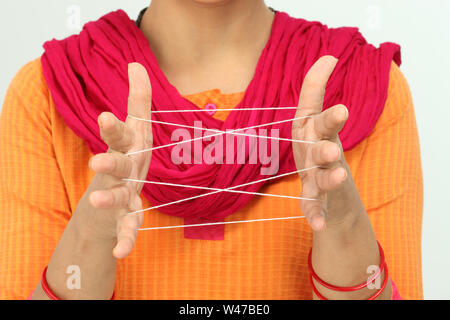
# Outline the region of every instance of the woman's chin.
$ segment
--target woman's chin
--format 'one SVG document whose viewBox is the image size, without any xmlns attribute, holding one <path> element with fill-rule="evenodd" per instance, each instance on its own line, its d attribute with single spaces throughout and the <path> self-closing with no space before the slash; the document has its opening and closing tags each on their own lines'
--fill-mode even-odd
<svg viewBox="0 0 450 320">
<path fill-rule="evenodd" d="M 206 6 L 215 6 L 227 3 L 233 0 L 190 0 L 198 4 L 200 4 Z"/>
</svg>

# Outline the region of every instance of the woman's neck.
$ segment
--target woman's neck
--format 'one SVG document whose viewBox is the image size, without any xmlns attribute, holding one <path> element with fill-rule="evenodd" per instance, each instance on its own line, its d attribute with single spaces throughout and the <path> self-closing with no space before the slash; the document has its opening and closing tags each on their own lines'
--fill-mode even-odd
<svg viewBox="0 0 450 320">
<path fill-rule="evenodd" d="M 215 5 L 205 5 L 189 0 L 153 0 L 149 8 L 142 19 L 141 28 L 148 40 L 161 68 L 170 82 L 183 94 L 190 94 L 211 89 L 220 89 L 225 93 L 244 91 L 251 80 L 260 55 L 270 36 L 273 19 L 273 13 L 267 8 L 262 0 L 231 0 Z"/>
</svg>

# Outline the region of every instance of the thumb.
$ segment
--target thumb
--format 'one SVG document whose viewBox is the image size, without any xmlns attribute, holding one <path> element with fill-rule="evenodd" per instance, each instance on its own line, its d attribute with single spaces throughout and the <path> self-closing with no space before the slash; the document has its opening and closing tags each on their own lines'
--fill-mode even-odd
<svg viewBox="0 0 450 320">
<path fill-rule="evenodd" d="M 145 67 L 138 63 L 130 63 L 128 66 L 129 88 L 128 104 L 127 113 L 130 116 L 150 120 L 151 118 L 152 89 L 149 77 Z"/>
<path fill-rule="evenodd" d="M 339 60 L 332 56 L 323 56 L 313 65 L 307 73 L 302 84 L 296 117 L 320 113 L 322 111 L 327 83 L 333 72 Z"/>
<path fill-rule="evenodd" d="M 150 80 L 147 72 L 144 66 L 138 63 L 130 63 L 128 66 L 129 88 L 128 106 L 127 112 L 128 116 L 126 120 L 126 124 L 139 131 L 145 133 L 145 141 L 147 141 L 147 145 L 152 145 L 152 127 L 151 122 L 141 120 L 151 120 L 152 89 Z"/>
</svg>

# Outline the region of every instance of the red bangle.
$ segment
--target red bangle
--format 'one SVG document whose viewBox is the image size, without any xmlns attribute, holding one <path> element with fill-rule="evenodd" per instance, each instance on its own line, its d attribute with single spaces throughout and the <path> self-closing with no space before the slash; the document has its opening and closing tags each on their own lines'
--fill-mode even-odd
<svg viewBox="0 0 450 320">
<path fill-rule="evenodd" d="M 380 288 L 376 293 L 367 299 L 368 300 L 375 300 L 384 290 L 385 289 L 389 278 L 387 264 L 385 267 L 385 277 L 381 287 Z M 329 300 L 321 294 L 317 289 L 314 284 L 312 276 L 310 275 L 309 277 L 310 281 L 313 291 L 320 300 Z"/>
<path fill-rule="evenodd" d="M 54 294 L 49 287 L 46 278 L 46 274 L 48 267 L 49 266 L 46 266 L 42 274 L 41 283 L 42 288 L 45 293 L 50 299 L 51 300 L 62 300 Z M 111 298 L 111 300 L 114 300 L 115 295 L 113 291 L 113 294 Z"/>
<path fill-rule="evenodd" d="M 355 286 L 349 287 L 345 287 L 335 286 L 328 283 L 322 280 L 315 272 L 312 266 L 312 248 L 310 251 L 308 257 L 308 266 L 311 278 L 315 280 L 320 284 L 325 287 L 331 290 L 343 292 L 355 291 L 360 290 L 366 287 L 370 283 L 377 279 L 382 273 L 385 266 L 385 257 L 384 252 L 379 242 L 377 242 L 379 250 L 380 256 L 380 264 L 378 269 L 376 273 L 369 279 L 365 282 L 361 284 Z"/>
<path fill-rule="evenodd" d="M 61 300 L 60 298 L 53 294 L 53 293 L 49 287 L 47 282 L 46 279 L 46 274 L 48 267 L 49 266 L 46 266 L 42 274 L 41 283 L 42 288 L 45 293 L 50 299 L 51 300 Z"/>
</svg>

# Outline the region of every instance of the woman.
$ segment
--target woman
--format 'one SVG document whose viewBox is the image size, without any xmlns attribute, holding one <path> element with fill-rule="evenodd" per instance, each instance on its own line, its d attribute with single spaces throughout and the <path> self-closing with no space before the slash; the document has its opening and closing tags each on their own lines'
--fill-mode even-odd
<svg viewBox="0 0 450 320">
<path fill-rule="evenodd" d="M 420 240 L 422 205 L 422 182 L 419 147 L 412 102 L 407 84 L 399 70 L 399 46 L 384 43 L 378 50 L 367 44 L 357 30 L 351 28 L 329 29 L 320 24 L 307 22 L 267 8 L 262 0 L 164 0 L 153 0 L 135 24 L 123 11 L 113 12 L 87 26 L 79 36 L 46 43 L 44 56 L 26 65 L 12 82 L 4 104 L 1 121 L 1 257 L 1 298 L 30 299 L 237 299 L 381 299 L 422 299 Z M 246 135 L 245 146 L 253 139 L 276 141 L 279 166 L 274 174 L 261 174 L 265 164 L 248 162 L 252 153 L 246 150 L 244 163 L 236 163 L 237 151 L 231 152 L 232 163 L 176 162 L 172 156 L 180 136 L 174 141 L 175 124 L 184 125 L 189 134 L 200 128 L 215 130 L 198 138 L 202 153 L 217 132 L 266 125 L 267 132 Z M 279 138 L 260 139 L 268 133 L 279 132 Z M 167 226 L 181 226 L 186 228 L 150 229 Z M 219 191 L 233 186 L 237 192 Z M 228 224 L 222 222 L 263 220 Z M 274 195 L 301 199 L 280 199 Z M 285 219 L 302 216 L 307 219 Z"/>
</svg>

